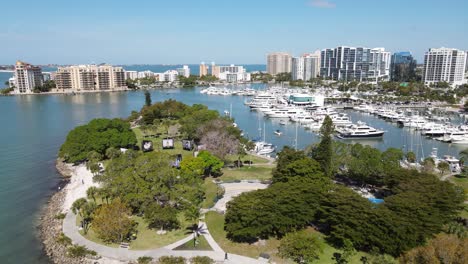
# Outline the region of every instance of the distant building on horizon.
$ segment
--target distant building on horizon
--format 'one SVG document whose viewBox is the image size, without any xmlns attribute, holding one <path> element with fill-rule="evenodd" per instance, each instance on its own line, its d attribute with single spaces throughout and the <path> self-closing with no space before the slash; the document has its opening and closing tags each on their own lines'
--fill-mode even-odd
<svg viewBox="0 0 468 264">
<path fill-rule="evenodd" d="M 298 80 L 309 81 L 313 78 L 315 78 L 319 75 L 320 71 L 320 51 L 316 51 L 315 53 L 307 53 L 300 57 L 293 57 L 291 61 L 291 66 L 292 80 Z"/>
<path fill-rule="evenodd" d="M 43 77 L 42 70 L 39 66 L 34 66 L 28 63 L 20 61 L 17 61 L 15 65 L 14 78 L 14 92 L 18 94 L 25 93 L 33 93 L 34 87 L 38 87 L 43 85 Z"/>
<path fill-rule="evenodd" d="M 136 71 L 127 71 L 126 69 L 125 74 L 126 79 L 130 80 L 134 80 L 138 79 L 138 72 Z"/>
<path fill-rule="evenodd" d="M 212 75 L 223 81 L 228 81 L 226 82 L 232 83 L 250 81 L 251 77 L 250 72 L 249 74 L 243 66 L 237 66 L 232 64 L 228 66 L 219 65 L 212 64 Z"/>
<path fill-rule="evenodd" d="M 208 75 L 208 67 L 203 61 L 200 65 L 199 72 L 199 76 L 202 77 Z"/>
<path fill-rule="evenodd" d="M 465 74 L 467 59 L 467 53 L 461 50 L 450 48 L 443 48 L 432 48 L 425 52 L 423 74 L 423 80 L 426 85 L 436 84 L 440 82 L 446 82 L 451 84 L 453 86 L 465 84 Z"/>
<path fill-rule="evenodd" d="M 290 54 L 285 52 L 273 52 L 275 53 L 271 53 L 267 54 L 267 73 L 274 75 L 281 73 L 291 73 L 292 67 L 291 62 L 292 64 L 292 58 Z"/>
<path fill-rule="evenodd" d="M 333 49 L 325 49 L 321 51 L 321 63 L 320 76 L 324 78 L 341 81 L 367 81 L 371 82 L 386 81 L 390 79 L 390 70 L 391 54 L 383 48 L 376 48 L 354 47 L 340 46 Z"/>
<path fill-rule="evenodd" d="M 59 67 L 55 75 L 56 87 L 60 90 L 81 91 L 104 90 L 109 90 L 119 88 L 125 88 L 125 72 L 122 67 L 114 67 L 110 65 L 73 65 L 75 66 Z"/>
<path fill-rule="evenodd" d="M 188 65 L 183 65 L 183 67 L 182 68 L 178 68 L 177 71 L 179 76 L 183 76 L 187 78 L 190 76 L 190 69 Z"/>
<path fill-rule="evenodd" d="M 156 73 L 155 76 L 157 76 L 156 80 L 160 82 L 174 82 L 178 79 L 179 73 L 177 70 L 169 70 L 162 73 Z"/>
<path fill-rule="evenodd" d="M 410 52 L 405 51 L 403 52 L 397 52 L 392 55 L 391 62 L 390 76 L 392 81 L 401 82 L 407 82 L 416 80 L 416 71 L 417 63 Z"/>
</svg>

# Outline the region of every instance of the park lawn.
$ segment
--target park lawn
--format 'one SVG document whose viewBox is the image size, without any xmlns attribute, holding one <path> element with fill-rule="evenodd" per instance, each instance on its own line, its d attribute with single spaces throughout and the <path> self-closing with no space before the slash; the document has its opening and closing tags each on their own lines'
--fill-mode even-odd
<svg viewBox="0 0 468 264">
<path fill-rule="evenodd" d="M 142 217 L 136 216 L 132 216 L 132 219 L 138 223 L 137 230 L 137 238 L 130 242 L 130 250 L 143 250 L 154 249 L 162 247 L 171 244 L 188 236 L 186 228 L 190 225 L 185 219 L 182 214 L 179 214 L 178 218 L 181 225 L 180 229 L 169 231 L 163 235 L 156 234 L 158 230 L 150 229 L 145 222 Z M 87 239 L 96 243 L 104 245 L 111 247 L 118 248 L 119 244 L 110 243 L 106 243 L 99 238 L 91 226 L 86 236 L 82 230 L 79 233 Z M 79 225 L 81 217 L 77 216 L 77 225 Z"/>
<path fill-rule="evenodd" d="M 265 158 L 260 157 L 255 155 L 248 154 L 248 155 L 242 157 L 241 160 L 241 161 L 245 162 L 246 161 L 250 161 L 254 163 L 252 164 L 268 164 L 269 162 L 269 160 Z M 226 159 L 227 161 L 227 163 L 233 163 L 238 160 L 238 156 L 236 155 L 228 155 Z"/>
<path fill-rule="evenodd" d="M 194 242 L 193 237 L 191 240 L 180 246 L 175 248 L 174 250 L 193 250 L 208 251 L 212 251 L 212 249 L 211 247 L 204 236 L 202 235 L 198 237 L 198 243 L 194 248 Z"/>
<path fill-rule="evenodd" d="M 208 228 L 211 234 L 220 247 L 227 252 L 235 254 L 242 255 L 254 258 L 258 258 L 261 253 L 265 253 L 269 254 L 274 262 L 279 263 L 295 263 L 290 260 L 284 260 L 277 255 L 277 250 L 280 244 L 280 240 L 273 238 L 266 240 L 264 245 L 259 245 L 233 242 L 226 238 L 226 232 L 224 229 L 224 215 L 214 212 L 208 212 L 205 217 Z M 324 240 L 325 238 L 323 234 L 319 233 L 311 228 L 306 231 L 317 233 L 322 239 L 324 241 L 323 246 L 323 251 L 319 258 L 320 259 L 313 263 L 324 264 L 334 263 L 333 257 L 333 253 L 341 251 L 328 244 Z M 365 256 L 369 257 L 368 253 L 361 252 L 357 252 L 350 260 L 349 264 L 361 264 L 360 257 Z"/>
<path fill-rule="evenodd" d="M 244 166 L 240 168 L 223 168 L 223 175 L 219 179 L 223 181 L 246 180 L 267 180 L 271 179 L 272 175 L 272 170 L 274 166 Z"/>
<path fill-rule="evenodd" d="M 174 138 L 174 149 L 162 149 L 162 141 L 165 136 L 163 135 L 159 137 L 149 137 L 145 138 L 143 137 L 143 133 L 139 127 L 133 129 L 137 139 L 137 144 L 140 148 L 143 139 L 152 141 L 153 143 L 153 147 L 154 151 L 159 151 L 173 155 L 181 154 L 183 159 L 185 158 L 192 157 L 193 155 L 191 151 L 189 151 L 183 150 L 182 141 L 177 139 L 178 138 Z"/>
<path fill-rule="evenodd" d="M 217 184 L 213 182 L 213 178 L 212 177 L 208 177 L 206 178 L 205 178 L 203 186 L 205 190 L 205 198 L 203 202 L 202 203 L 202 208 L 206 208 L 207 209 L 213 207 L 215 203 L 216 195 L 217 197 L 218 188 Z"/>
</svg>

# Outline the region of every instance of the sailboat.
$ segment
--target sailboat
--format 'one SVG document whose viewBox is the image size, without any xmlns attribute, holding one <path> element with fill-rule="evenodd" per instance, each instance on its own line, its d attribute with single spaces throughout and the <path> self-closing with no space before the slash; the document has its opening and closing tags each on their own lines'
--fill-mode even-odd
<svg viewBox="0 0 468 264">
<path fill-rule="evenodd" d="M 255 152 L 259 155 L 266 155 L 272 153 L 276 150 L 276 148 L 273 144 L 269 143 L 266 142 L 266 131 L 265 124 L 264 122 L 263 137 L 263 141 L 259 141 L 255 143 Z M 259 130 L 261 133 L 261 129 L 259 126 Z"/>
</svg>

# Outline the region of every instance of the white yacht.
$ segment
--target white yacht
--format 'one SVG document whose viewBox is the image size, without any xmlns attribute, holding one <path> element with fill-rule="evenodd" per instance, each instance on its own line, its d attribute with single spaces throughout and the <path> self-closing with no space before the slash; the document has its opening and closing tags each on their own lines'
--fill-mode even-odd
<svg viewBox="0 0 468 264">
<path fill-rule="evenodd" d="M 446 132 L 446 128 L 444 125 L 430 122 L 424 125 L 421 129 L 421 134 L 425 136 L 432 137 L 438 137 L 443 136 Z"/>
<path fill-rule="evenodd" d="M 276 147 L 272 144 L 262 141 L 255 143 L 255 152 L 259 155 L 266 155 L 272 153 L 276 150 Z"/>
<path fill-rule="evenodd" d="M 381 130 L 378 130 L 374 128 L 369 126 L 362 122 L 358 122 L 357 124 L 354 124 L 342 129 L 337 129 L 338 133 L 337 137 L 343 139 L 350 139 L 371 138 L 378 138 L 383 137 L 383 136 L 385 132 Z"/>
</svg>

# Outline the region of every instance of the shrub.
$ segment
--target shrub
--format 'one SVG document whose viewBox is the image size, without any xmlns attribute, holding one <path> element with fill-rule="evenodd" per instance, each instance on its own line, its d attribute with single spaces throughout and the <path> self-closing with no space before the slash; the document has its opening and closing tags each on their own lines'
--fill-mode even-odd
<svg viewBox="0 0 468 264">
<path fill-rule="evenodd" d="M 60 220 L 63 220 L 65 218 L 66 214 L 62 213 L 60 213 L 58 214 L 53 218 Z"/>
<path fill-rule="evenodd" d="M 87 255 L 96 256 L 97 254 L 95 251 L 89 250 L 84 246 L 75 245 L 68 247 L 67 253 L 70 257 L 75 258 L 79 258 L 87 256 Z"/>
<path fill-rule="evenodd" d="M 143 257 L 139 257 L 138 260 L 137 258 L 138 264 L 147 264 L 152 263 L 150 262 L 154 259 L 152 257 L 146 256 L 141 256 Z"/>
<path fill-rule="evenodd" d="M 185 258 L 181 257 L 169 256 L 163 256 L 159 258 L 158 261 L 159 264 L 185 264 Z"/>
<path fill-rule="evenodd" d="M 58 243 L 63 245 L 67 246 L 72 244 L 72 240 L 64 234 L 62 233 L 56 238 L 58 239 L 56 239 Z"/>
<path fill-rule="evenodd" d="M 190 259 L 191 264 L 214 264 L 215 262 L 214 260 L 209 257 L 205 256 L 197 256 Z"/>
</svg>

